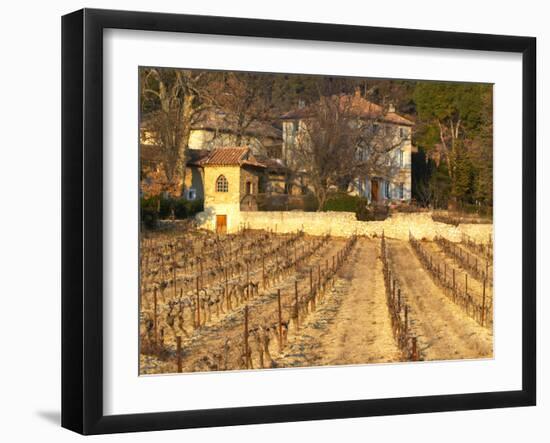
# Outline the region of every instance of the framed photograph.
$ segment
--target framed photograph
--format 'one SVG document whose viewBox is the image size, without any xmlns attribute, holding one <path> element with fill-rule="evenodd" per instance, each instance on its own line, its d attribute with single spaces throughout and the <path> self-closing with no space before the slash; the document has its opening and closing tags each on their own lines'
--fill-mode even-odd
<svg viewBox="0 0 550 443">
<path fill-rule="evenodd" d="M 62 17 L 62 198 L 62 426 L 83 434 L 94 434 L 536 405 L 536 319 L 535 38 L 233 18 L 84 9 Z"/>
</svg>

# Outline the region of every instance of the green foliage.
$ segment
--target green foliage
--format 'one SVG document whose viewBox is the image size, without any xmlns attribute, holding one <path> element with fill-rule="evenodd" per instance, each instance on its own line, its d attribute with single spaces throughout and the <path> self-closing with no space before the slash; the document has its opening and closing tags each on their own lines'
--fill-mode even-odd
<svg viewBox="0 0 550 443">
<path fill-rule="evenodd" d="M 339 193 L 337 194 L 333 194 L 329 196 L 322 209 L 324 211 L 335 211 L 352 212 L 356 212 L 358 207 L 364 199 L 358 196 L 355 196 L 344 193 Z"/>
<path fill-rule="evenodd" d="M 317 211 L 319 205 L 317 199 L 314 194 L 310 193 L 303 195 L 275 194 L 267 195 L 259 195 L 257 199 L 258 205 L 258 209 L 261 211 L 290 211 L 297 210 L 309 212 L 313 212 Z"/>
<path fill-rule="evenodd" d="M 454 179 L 452 182 L 451 194 L 456 201 L 472 203 L 473 199 L 474 184 L 475 172 L 474 167 L 470 159 L 468 154 L 461 143 L 457 148 L 456 153 L 453 159 L 454 171 Z"/>
<path fill-rule="evenodd" d="M 149 198 L 141 197 L 140 202 L 140 210 L 141 222 L 149 229 L 153 229 L 157 227 L 159 218 L 159 212 L 160 196 L 154 196 Z"/>
<path fill-rule="evenodd" d="M 183 219 L 195 216 L 195 214 L 204 210 L 203 200 L 189 201 L 183 198 L 175 198 L 160 196 L 154 196 L 149 198 L 142 197 L 140 203 L 141 220 L 147 228 L 152 229 L 157 227 L 159 220 L 171 218 L 173 213 L 175 219 Z"/>
<path fill-rule="evenodd" d="M 434 161 L 433 166 L 433 172 L 429 181 L 429 186 L 432 197 L 432 208 L 447 208 L 451 194 L 451 180 L 446 163 L 442 162 L 437 166 Z"/>
<path fill-rule="evenodd" d="M 183 198 L 173 198 L 168 197 L 161 199 L 161 208 L 165 209 L 160 213 L 160 218 L 164 219 L 172 217 L 172 210 L 175 219 L 183 219 L 193 217 L 197 213 L 203 211 L 203 200 L 198 200 L 190 201 Z"/>
<path fill-rule="evenodd" d="M 186 205 L 186 211 L 187 217 L 191 217 L 195 215 L 200 212 L 204 211 L 204 201 L 202 200 L 195 200 L 193 201 L 185 201 Z"/>
<path fill-rule="evenodd" d="M 363 197 L 350 195 L 345 193 L 336 193 L 330 195 L 325 204 L 322 210 L 325 211 L 355 212 L 357 220 L 368 221 L 385 220 L 389 214 L 389 208 L 384 205 L 375 205 L 369 204 L 367 199 Z"/>
<path fill-rule="evenodd" d="M 418 82 L 413 95 L 418 115 L 421 120 L 427 122 L 438 120 L 442 121 L 460 116 L 460 119 L 466 130 L 477 127 L 481 120 L 482 107 L 483 103 L 482 98 L 482 93 L 490 85 L 463 83 L 423 82 Z"/>
<path fill-rule="evenodd" d="M 414 197 L 430 197 L 430 204 L 435 207 L 443 207 L 451 201 L 461 204 L 473 204 L 492 207 L 492 185 L 493 181 L 492 166 L 492 85 L 487 84 L 418 82 L 413 95 L 416 106 L 418 119 L 414 142 L 426 153 L 428 158 L 439 158 L 439 166 L 430 168 L 428 172 L 417 178 L 413 186 Z"/>
</svg>

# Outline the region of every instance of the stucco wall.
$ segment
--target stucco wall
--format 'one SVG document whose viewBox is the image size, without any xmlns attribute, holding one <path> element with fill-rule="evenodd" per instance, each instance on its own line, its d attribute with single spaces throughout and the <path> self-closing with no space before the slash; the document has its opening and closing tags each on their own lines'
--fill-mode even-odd
<svg viewBox="0 0 550 443">
<path fill-rule="evenodd" d="M 237 230 L 244 226 L 254 229 L 268 229 L 283 233 L 302 229 L 307 233 L 313 235 L 319 235 L 327 233 L 337 236 L 349 237 L 354 234 L 380 237 L 383 231 L 387 237 L 404 240 L 408 240 L 409 230 L 417 237 L 431 240 L 437 235 L 441 235 L 453 241 L 460 241 L 463 232 L 477 240 L 486 242 L 492 234 L 492 225 L 474 224 L 467 224 L 456 227 L 442 223 L 432 221 L 430 213 L 396 214 L 384 221 L 365 222 L 356 220 L 355 214 L 343 212 L 313 212 L 289 211 L 287 212 L 240 212 L 232 215 L 238 218 Z M 207 219 L 207 214 L 204 214 L 201 220 Z M 207 228 L 208 224 L 203 222 L 202 226 Z"/>
<path fill-rule="evenodd" d="M 249 182 L 252 184 L 251 190 L 251 194 L 257 194 L 259 186 L 259 174 L 262 172 L 256 168 L 250 168 L 242 167 L 240 174 L 240 202 L 246 194 L 246 183 Z"/>
<path fill-rule="evenodd" d="M 205 208 L 214 204 L 239 204 L 240 198 L 240 166 L 206 166 L 204 169 Z M 220 175 L 224 175 L 228 182 L 228 192 L 216 192 L 216 180 Z"/>
<path fill-rule="evenodd" d="M 208 166 L 204 168 L 204 189 L 205 193 L 204 210 L 202 213 L 198 214 L 196 218 L 200 225 L 206 229 L 215 230 L 216 226 L 216 215 L 226 215 L 227 219 L 227 232 L 233 232 L 239 230 L 240 216 L 240 166 Z M 216 192 L 216 180 L 220 175 L 224 175 L 228 182 L 228 192 Z"/>
</svg>

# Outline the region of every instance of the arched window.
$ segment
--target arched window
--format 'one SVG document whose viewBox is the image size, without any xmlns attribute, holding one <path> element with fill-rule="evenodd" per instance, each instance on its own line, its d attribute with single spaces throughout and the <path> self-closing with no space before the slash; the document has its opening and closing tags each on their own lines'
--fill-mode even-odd
<svg viewBox="0 0 550 443">
<path fill-rule="evenodd" d="M 216 183 L 216 192 L 228 192 L 228 182 L 224 175 L 221 175 L 217 178 Z"/>
</svg>

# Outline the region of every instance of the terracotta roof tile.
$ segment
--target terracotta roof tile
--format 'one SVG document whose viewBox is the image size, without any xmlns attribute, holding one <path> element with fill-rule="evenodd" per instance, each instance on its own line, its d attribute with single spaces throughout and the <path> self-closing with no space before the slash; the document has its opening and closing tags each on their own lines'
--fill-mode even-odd
<svg viewBox="0 0 550 443">
<path fill-rule="evenodd" d="M 202 166 L 208 165 L 225 166 L 239 166 L 246 165 L 258 167 L 264 167 L 266 166 L 259 162 L 252 156 L 248 147 L 226 147 L 213 150 L 207 157 L 196 163 Z"/>
<path fill-rule="evenodd" d="M 385 112 L 383 107 L 368 100 L 360 96 L 354 95 L 343 95 L 339 97 L 341 106 L 349 109 L 352 114 L 364 119 L 377 119 L 381 121 L 396 124 L 410 126 L 414 125 L 413 121 L 394 112 Z M 312 105 L 305 107 L 289 111 L 281 116 L 281 119 L 298 119 L 311 117 L 313 113 Z"/>
</svg>

